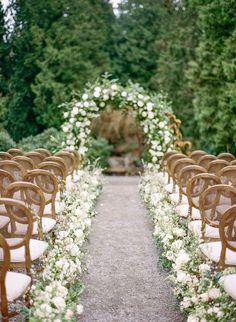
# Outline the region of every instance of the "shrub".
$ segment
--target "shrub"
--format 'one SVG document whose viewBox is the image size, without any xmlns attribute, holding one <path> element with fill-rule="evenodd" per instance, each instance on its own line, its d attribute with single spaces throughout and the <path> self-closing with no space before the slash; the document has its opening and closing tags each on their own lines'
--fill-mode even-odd
<svg viewBox="0 0 236 322">
<path fill-rule="evenodd" d="M 110 156 L 113 150 L 113 146 L 108 142 L 108 140 L 102 137 L 97 137 L 99 138 L 92 138 L 90 143 L 90 147 L 87 155 L 88 161 L 92 163 L 97 162 L 97 165 L 102 167 L 104 168 L 108 166 L 107 158 Z"/>
<path fill-rule="evenodd" d="M 0 130 L 0 150 L 2 151 L 6 151 L 11 148 L 16 146 L 16 145 L 15 141 L 14 141 L 6 130 Z"/>
</svg>

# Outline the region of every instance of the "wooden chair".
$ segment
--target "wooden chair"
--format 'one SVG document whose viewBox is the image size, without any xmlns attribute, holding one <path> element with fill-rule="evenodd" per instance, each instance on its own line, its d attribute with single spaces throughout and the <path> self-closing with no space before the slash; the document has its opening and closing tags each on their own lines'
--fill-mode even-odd
<svg viewBox="0 0 236 322">
<path fill-rule="evenodd" d="M 0 197 L 2 198 L 5 194 L 5 192 L 8 186 L 15 181 L 12 175 L 8 172 L 1 169 L 0 170 Z M 7 212 L 4 206 L 0 205 L 0 229 L 4 228 L 10 221 L 9 217 L 7 216 Z"/>
<path fill-rule="evenodd" d="M 206 169 L 207 169 L 210 162 L 218 159 L 217 158 L 217 157 L 213 155 L 206 154 L 202 156 L 198 161 L 198 165 L 205 168 Z"/>
<path fill-rule="evenodd" d="M 31 278 L 25 274 L 9 271 L 10 267 L 10 248 L 5 238 L 0 233 L 0 247 L 1 259 L 2 259 L 0 267 L 0 291 L 1 307 L 2 321 L 7 321 L 18 314 L 16 311 L 10 311 L 8 305 L 9 302 L 12 302 L 24 295 L 29 288 L 31 284 Z"/>
<path fill-rule="evenodd" d="M 172 167 L 176 161 L 184 158 L 187 158 L 187 156 L 181 153 L 177 153 L 177 154 L 172 155 L 167 158 L 166 160 L 167 166 L 168 180 L 168 184 L 172 184 L 173 183 L 172 180 L 171 175 L 172 171 Z"/>
<path fill-rule="evenodd" d="M 45 162 L 42 162 L 38 167 L 39 169 L 43 169 L 48 171 L 54 174 L 58 181 L 59 186 L 59 190 L 62 192 L 63 191 L 65 186 L 66 174 L 62 166 L 55 162 L 49 161 Z"/>
<path fill-rule="evenodd" d="M 31 159 L 32 159 L 32 160 L 34 163 L 36 167 L 42 162 L 43 162 L 44 158 L 44 156 L 38 152 L 32 151 L 25 154 L 25 156 L 26 156 Z"/>
<path fill-rule="evenodd" d="M 230 185 L 236 187 L 236 165 L 230 166 L 232 165 L 230 165 L 225 167 L 219 172 L 219 176 L 223 185 L 224 184 Z"/>
<path fill-rule="evenodd" d="M 10 268 L 25 268 L 28 274 L 30 275 L 30 271 L 33 261 L 37 260 L 43 256 L 47 250 L 48 244 L 44 241 L 33 239 L 31 239 L 33 228 L 33 220 L 31 211 L 20 201 L 12 199 L 6 198 L 0 198 L 0 205 L 4 206 L 10 219 L 11 231 L 10 238 L 7 238 L 7 242 L 9 246 L 10 252 Z M 23 237 L 16 233 L 16 228 L 18 224 L 27 225 L 27 229 Z M 4 254 L 0 253 L 0 261 L 3 262 L 3 255 Z"/>
<path fill-rule="evenodd" d="M 66 176 L 68 175 L 68 168 L 66 163 L 61 157 L 55 156 L 49 156 L 51 157 L 46 157 L 43 162 L 54 162 L 59 164 L 62 168 Z"/>
<path fill-rule="evenodd" d="M 164 155 L 162 159 L 161 166 L 162 171 L 163 173 L 163 177 L 167 178 L 166 179 L 166 184 L 168 181 L 168 174 L 166 177 L 166 173 L 167 161 L 168 157 L 172 156 L 173 155 L 179 153 L 176 151 L 167 151 Z"/>
<path fill-rule="evenodd" d="M 199 160 L 203 155 L 207 154 L 205 151 L 201 150 L 195 150 L 197 151 L 193 151 L 190 155 L 191 160 L 192 158 L 197 164 Z"/>
<path fill-rule="evenodd" d="M 220 220 L 225 211 L 229 208 L 236 203 L 236 188 L 223 184 L 219 184 L 208 188 L 201 194 L 199 204 L 200 202 L 201 224 L 201 238 L 204 240 L 216 240 L 220 238 L 219 233 L 219 228 Z"/>
<path fill-rule="evenodd" d="M 200 246 L 202 253 L 209 259 L 217 264 L 219 269 L 223 269 L 228 266 L 236 266 L 236 208 L 236 204 L 226 210 L 224 214 L 221 216 L 219 225 L 220 241 L 214 242 L 205 243 Z M 235 285 L 231 285 L 235 289 Z M 235 189 L 231 187 L 231 189 Z"/>
<path fill-rule="evenodd" d="M 74 171 L 76 168 L 76 162 L 75 158 L 73 154 L 67 151 L 60 151 L 58 152 L 54 155 L 63 159 L 67 167 L 68 173 L 68 175 L 72 175 Z"/>
<path fill-rule="evenodd" d="M 235 166 L 236 164 L 236 160 L 234 160 L 230 162 L 231 167 L 232 166 Z"/>
<path fill-rule="evenodd" d="M 201 220 L 200 207 L 200 197 L 203 192 L 209 187 L 214 186 L 221 183 L 220 179 L 216 175 L 207 173 L 199 173 L 201 174 L 197 174 L 190 179 L 187 184 L 187 188 L 186 190 L 189 206 L 189 210 L 188 214 L 190 223 L 189 222 L 189 227 L 191 231 L 195 232 L 195 224 L 190 220 L 198 220 L 198 224 L 196 228 L 197 229 L 197 233 L 199 233 L 201 227 L 201 223 L 200 218 Z"/>
<path fill-rule="evenodd" d="M 7 151 L 11 156 L 12 154 L 12 157 L 17 156 L 23 155 L 21 156 L 25 155 L 24 154 L 22 150 L 16 148 L 12 148 Z"/>
<path fill-rule="evenodd" d="M 3 160 L 5 161 L 0 161 L 0 169 L 4 170 L 10 173 L 16 182 L 17 181 L 22 181 L 24 176 L 26 173 L 26 172 L 23 166 L 17 162 L 12 160 Z"/>
<path fill-rule="evenodd" d="M 218 176 L 219 176 L 220 170 L 229 165 L 229 163 L 227 161 L 218 159 L 216 160 L 211 161 L 208 165 L 207 171 L 210 173 L 212 173 Z"/>
<path fill-rule="evenodd" d="M 49 150 L 42 148 L 38 148 L 33 151 L 40 153 L 44 158 L 51 156 L 51 154 Z"/>
<path fill-rule="evenodd" d="M 31 182 L 40 187 L 44 194 L 45 199 L 45 203 L 44 216 L 55 219 L 56 217 L 56 213 L 60 210 L 55 206 L 57 205 L 56 200 L 56 196 L 58 192 L 58 185 L 57 178 L 54 176 L 55 175 L 47 170 L 40 169 L 36 169 L 27 173 L 24 178 L 25 181 Z"/>
<path fill-rule="evenodd" d="M 186 218 L 191 215 L 191 218 L 193 215 L 194 219 L 197 215 L 197 219 L 200 219 L 200 215 L 199 211 L 195 208 L 194 207 L 190 207 L 188 198 L 187 189 L 188 184 L 193 177 L 199 174 L 206 173 L 206 171 L 204 168 L 197 165 L 191 165 L 184 167 L 180 172 L 178 181 L 179 189 L 179 195 L 180 201 L 179 199 L 179 204 L 176 208 L 176 210 L 179 214 L 181 217 L 185 217 Z M 181 204 L 181 203 L 183 196 L 188 201 Z"/>
<path fill-rule="evenodd" d="M 218 155 L 217 158 L 220 159 L 224 160 L 230 163 L 230 162 L 235 160 L 235 156 L 233 154 L 229 153 L 222 153 Z"/>
<path fill-rule="evenodd" d="M 184 159 L 177 160 L 173 165 L 171 168 L 171 175 L 173 182 L 173 190 L 171 195 L 170 196 L 171 200 L 176 203 L 178 203 L 182 201 L 182 199 L 179 193 L 179 183 L 178 185 L 179 175 L 180 173 L 183 168 L 190 165 L 195 165 L 195 161 L 191 159 L 187 158 L 182 158 Z M 185 203 L 187 203 L 187 197 L 185 200 Z M 177 191 L 175 194 L 174 192 L 177 190 Z M 175 188 L 177 187 L 178 189 Z"/>
<path fill-rule="evenodd" d="M 43 192 L 40 187 L 30 182 L 16 182 L 9 185 L 5 193 L 5 197 L 18 200 L 23 202 L 25 206 L 29 208 L 32 214 L 33 222 L 33 228 L 32 235 L 38 235 L 38 237 L 41 241 L 43 239 L 43 235 L 49 233 L 53 229 L 56 224 L 55 220 L 51 218 L 43 217 L 44 213 L 45 205 L 45 198 Z M 24 235 L 27 230 L 27 225 L 24 224 L 16 223 L 14 232 L 19 235 Z M 8 232 L 12 234 L 12 228 L 13 227 L 9 226 Z"/>
<path fill-rule="evenodd" d="M 11 160 L 12 159 L 12 155 L 7 152 L 5 152 L 1 151 L 0 154 L 0 161 L 3 160 Z"/>
<path fill-rule="evenodd" d="M 26 172 L 30 170 L 33 170 L 35 168 L 35 164 L 34 164 L 33 160 L 26 156 L 15 156 L 17 157 L 13 157 L 12 160 L 17 162 L 22 165 Z"/>
</svg>

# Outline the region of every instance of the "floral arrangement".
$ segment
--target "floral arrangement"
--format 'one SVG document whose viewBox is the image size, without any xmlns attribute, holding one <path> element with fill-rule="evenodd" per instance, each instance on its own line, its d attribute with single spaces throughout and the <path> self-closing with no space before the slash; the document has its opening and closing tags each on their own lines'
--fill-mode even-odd
<svg viewBox="0 0 236 322">
<path fill-rule="evenodd" d="M 101 111 L 105 109 L 107 105 L 112 104 L 114 108 L 127 110 L 130 107 L 132 107 L 134 115 L 142 127 L 146 138 L 146 143 L 149 147 L 149 162 L 158 163 L 163 155 L 172 145 L 174 137 L 173 131 L 168 126 L 168 119 L 165 113 L 172 111 L 165 95 L 161 93 L 154 95 L 149 95 L 143 88 L 136 84 L 129 82 L 125 88 L 115 80 L 109 78 L 107 74 L 93 84 L 88 84 L 83 93 L 77 94 L 71 102 L 63 104 L 63 108 L 65 109 L 64 116 L 65 121 L 61 128 L 66 135 L 66 142 L 62 143 L 72 149 L 78 149 L 81 155 L 85 155 L 88 150 L 90 140 L 91 126 L 91 120 L 99 116 Z"/>
<path fill-rule="evenodd" d="M 231 273 L 235 273 L 236 269 L 232 268 L 225 269 L 222 273 L 214 270 L 214 265 L 203 258 L 198 247 L 199 242 L 198 238 L 190 233 L 187 228 L 187 222 L 180 218 L 175 209 L 176 205 L 172 204 L 167 194 L 164 189 L 164 183 L 163 174 L 159 172 L 157 168 L 149 166 L 143 176 L 140 185 L 140 192 L 143 199 L 147 205 L 155 226 L 154 236 L 158 244 L 162 249 L 161 261 L 166 267 L 170 268 L 170 278 L 174 285 L 174 292 L 180 302 L 180 307 L 188 316 L 187 322 L 230 321 L 235 321 L 236 315 L 236 303 L 230 296 L 226 294 L 223 288 L 222 283 L 224 276 Z"/>
<path fill-rule="evenodd" d="M 83 306 L 79 303 L 79 296 L 83 289 L 83 286 L 79 278 L 82 271 L 82 263 L 81 265 L 82 255 L 81 248 L 88 234 L 91 223 L 91 219 L 95 214 L 94 205 L 101 188 L 101 179 L 100 181 L 101 169 L 96 169 L 92 170 L 84 169 L 78 183 L 71 185 L 66 191 L 61 204 L 61 213 L 57 227 L 54 232 L 54 242 L 49 238 L 49 251 L 42 264 L 43 270 L 35 284 L 31 288 L 29 296 L 32 308 L 23 312 L 31 322 L 38 322 L 42 321 L 47 322 L 77 321 L 78 316 L 83 312 Z"/>
</svg>

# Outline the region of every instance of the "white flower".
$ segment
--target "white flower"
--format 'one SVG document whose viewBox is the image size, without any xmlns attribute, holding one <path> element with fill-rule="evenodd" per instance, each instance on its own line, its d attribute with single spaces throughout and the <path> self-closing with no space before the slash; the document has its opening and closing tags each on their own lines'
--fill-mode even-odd
<svg viewBox="0 0 236 322">
<path fill-rule="evenodd" d="M 83 312 L 83 305 L 79 304 L 78 306 L 77 304 L 76 310 L 78 315 L 81 315 Z"/>
<path fill-rule="evenodd" d="M 177 272 L 177 276 L 176 278 L 177 282 L 184 283 L 185 283 L 191 280 L 191 279 L 190 275 L 186 273 L 183 271 L 179 271 Z"/>
<path fill-rule="evenodd" d="M 69 114 L 68 112 L 64 112 L 64 118 L 66 118 L 70 115 Z"/>
<path fill-rule="evenodd" d="M 143 107 L 144 106 L 144 102 L 140 100 L 139 100 L 137 104 L 139 107 Z"/>
<path fill-rule="evenodd" d="M 201 272 L 210 271 L 211 269 L 211 267 L 207 264 L 200 264 L 199 267 L 199 271 Z"/>
<path fill-rule="evenodd" d="M 209 297 L 208 293 L 202 293 L 201 295 L 200 293 L 200 298 L 201 298 L 203 302 L 208 302 L 209 301 Z"/>
<path fill-rule="evenodd" d="M 84 107 L 87 108 L 90 106 L 89 102 L 87 101 L 84 102 Z"/>
<path fill-rule="evenodd" d="M 159 124 L 159 128 L 164 128 L 165 127 L 165 123 L 164 122 L 160 122 Z"/>
<path fill-rule="evenodd" d="M 94 94 L 93 94 L 95 98 L 99 98 L 100 96 L 100 92 L 95 91 Z"/>
<path fill-rule="evenodd" d="M 117 90 L 117 84 L 112 84 L 111 87 L 112 90 Z"/>
<path fill-rule="evenodd" d="M 208 294 L 209 298 L 213 299 L 217 299 L 216 298 L 220 297 L 221 293 L 220 289 L 216 288 L 212 288 L 208 290 Z"/>
<path fill-rule="evenodd" d="M 97 87 L 94 88 L 94 91 L 97 92 L 101 92 L 101 88 L 97 86 Z"/>
<path fill-rule="evenodd" d="M 82 95 L 82 98 L 85 102 L 89 97 L 87 96 L 89 95 L 85 93 L 85 94 Z"/>
<path fill-rule="evenodd" d="M 152 102 L 148 102 L 146 105 L 148 111 L 151 111 L 154 105 Z"/>
<path fill-rule="evenodd" d="M 179 254 L 177 258 L 176 259 L 175 263 L 178 269 L 179 268 L 180 268 L 190 260 L 190 258 L 188 254 L 183 250 L 179 253 Z"/>
<path fill-rule="evenodd" d="M 73 317 L 74 314 L 72 310 L 67 310 L 65 316 L 66 319 L 69 320 Z"/>
<path fill-rule="evenodd" d="M 103 100 L 106 101 L 109 99 L 109 95 L 105 94 L 103 97 Z"/>
<path fill-rule="evenodd" d="M 58 296 L 59 297 L 54 297 L 52 300 L 53 304 L 57 307 L 57 309 L 61 311 L 65 308 L 66 304 L 64 299 L 63 298 Z"/>
<path fill-rule="evenodd" d="M 127 97 L 127 92 L 123 91 L 122 90 L 121 96 L 123 97 Z"/>
<path fill-rule="evenodd" d="M 200 321 L 198 317 L 193 315 L 189 315 L 191 316 L 188 316 L 187 322 L 199 322 Z"/>
</svg>

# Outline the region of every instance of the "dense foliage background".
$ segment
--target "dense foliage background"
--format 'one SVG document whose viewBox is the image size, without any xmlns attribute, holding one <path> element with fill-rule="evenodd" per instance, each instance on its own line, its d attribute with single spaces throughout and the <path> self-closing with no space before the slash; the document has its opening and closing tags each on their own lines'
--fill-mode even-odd
<svg viewBox="0 0 236 322">
<path fill-rule="evenodd" d="M 167 92 L 177 115 L 183 122 L 183 129 L 185 136 L 193 138 L 194 143 L 211 152 L 219 152 L 225 150 L 236 152 L 235 144 L 236 138 L 236 0 L 125 0 L 120 4 L 118 14 L 114 14 L 111 3 L 107 0 L 11 0 L 7 11 L 13 12 L 14 25 L 7 23 L 7 14 L 0 3 L 0 123 L 9 133 L 12 139 L 17 142 L 25 137 L 38 134 L 51 127 L 59 129 L 62 122 L 63 108 L 57 107 L 65 101 L 70 100 L 72 91 L 82 89 L 87 81 L 91 81 L 107 71 L 124 82 L 130 79 L 151 90 L 163 90 Z M 4 138 L 7 132 L 1 132 Z"/>
</svg>

